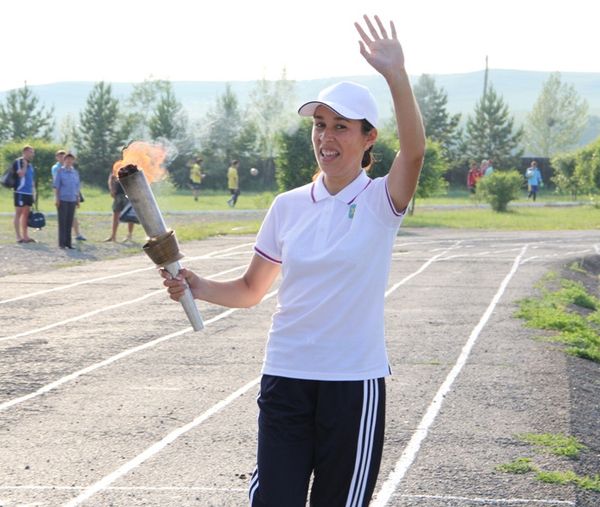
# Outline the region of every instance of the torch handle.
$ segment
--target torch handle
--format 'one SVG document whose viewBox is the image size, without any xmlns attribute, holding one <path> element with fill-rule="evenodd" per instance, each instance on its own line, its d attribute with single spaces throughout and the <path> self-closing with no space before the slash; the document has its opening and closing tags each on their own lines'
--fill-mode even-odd
<svg viewBox="0 0 600 507">
<path fill-rule="evenodd" d="M 178 300 L 182 305 L 187 316 L 195 332 L 196 331 L 201 331 L 204 327 L 203 321 L 200 313 L 196 305 L 191 291 L 188 286 L 185 291 L 183 296 Z M 177 275 L 182 267 L 179 261 L 176 261 L 163 266 L 174 278 Z"/>
</svg>

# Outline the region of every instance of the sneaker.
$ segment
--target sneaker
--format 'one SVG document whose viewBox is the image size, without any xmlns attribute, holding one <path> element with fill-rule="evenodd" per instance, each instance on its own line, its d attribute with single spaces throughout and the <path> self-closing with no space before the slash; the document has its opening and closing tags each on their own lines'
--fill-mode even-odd
<svg viewBox="0 0 600 507">
<path fill-rule="evenodd" d="M 87 238 L 80 234 L 78 235 L 77 235 L 75 239 L 78 241 L 86 241 L 87 239 Z"/>
<path fill-rule="evenodd" d="M 116 242 L 116 239 L 114 239 L 111 237 L 107 237 L 107 238 L 102 241 L 105 242 Z"/>
</svg>

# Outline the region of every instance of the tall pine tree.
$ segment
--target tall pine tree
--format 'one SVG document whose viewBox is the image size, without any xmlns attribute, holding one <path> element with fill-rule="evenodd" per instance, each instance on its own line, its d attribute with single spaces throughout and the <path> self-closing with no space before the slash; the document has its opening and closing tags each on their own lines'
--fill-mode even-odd
<svg viewBox="0 0 600 507">
<path fill-rule="evenodd" d="M 113 97 L 111 85 L 103 82 L 97 82 L 94 86 L 87 99 L 86 106 L 80 114 L 79 128 L 75 133 L 74 138 L 78 156 L 79 168 L 82 177 L 85 181 L 104 187 L 109 173 L 115 161 L 121 158 L 121 150 L 128 138 L 129 132 L 124 129 L 119 114 L 119 104 L 117 99 Z"/>
<path fill-rule="evenodd" d="M 14 140 L 33 139 L 50 140 L 54 126 L 54 112 L 53 108 L 48 110 L 40 104 L 38 99 L 26 85 L 22 88 L 9 91 L 6 96 L 5 104 L 0 104 L 0 141 Z"/>
<path fill-rule="evenodd" d="M 508 107 L 502 97 L 498 95 L 490 83 L 485 93 L 475 106 L 474 117 L 469 116 L 466 124 L 465 147 L 465 155 L 469 158 L 476 160 L 483 159 L 492 159 L 494 167 L 507 169 L 518 165 L 518 160 L 522 153 L 520 142 L 523 136 L 523 128 L 514 129 L 514 118 L 510 115 Z"/>
<path fill-rule="evenodd" d="M 172 182 L 179 187 L 185 187 L 189 181 L 189 172 L 188 165 L 194 155 L 195 146 L 193 140 L 189 134 L 188 120 L 181 103 L 176 99 L 170 81 L 160 94 L 156 107 L 150 116 L 148 128 L 152 139 L 167 142 L 172 150 L 171 157 L 168 161 L 168 168 Z"/>
<path fill-rule="evenodd" d="M 457 154 L 457 149 L 460 139 L 460 134 L 457 128 L 461 117 L 460 113 L 451 115 L 447 109 L 447 105 L 448 99 L 445 90 L 436 86 L 435 79 L 427 74 L 422 74 L 414 88 L 414 93 L 420 109 L 424 125 L 427 138 L 440 144 L 444 155 L 448 158 L 454 158 Z"/>
</svg>

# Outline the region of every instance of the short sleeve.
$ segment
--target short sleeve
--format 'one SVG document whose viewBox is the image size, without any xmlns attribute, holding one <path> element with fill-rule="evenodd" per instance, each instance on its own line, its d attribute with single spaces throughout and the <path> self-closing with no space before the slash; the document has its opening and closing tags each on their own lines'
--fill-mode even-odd
<svg viewBox="0 0 600 507">
<path fill-rule="evenodd" d="M 278 219 L 279 211 L 279 201 L 277 197 L 272 204 L 263 221 L 257 236 L 254 248 L 255 252 L 267 260 L 274 263 L 281 264 L 282 260 L 281 244 L 279 231 L 280 225 L 280 220 Z"/>
<path fill-rule="evenodd" d="M 397 210 L 394 205 L 389 192 L 388 185 L 388 180 L 387 175 L 383 177 L 374 179 L 372 184 L 369 189 L 368 196 L 369 206 L 375 215 L 384 224 L 390 227 L 398 227 L 401 223 L 404 217 L 406 210 Z"/>
</svg>

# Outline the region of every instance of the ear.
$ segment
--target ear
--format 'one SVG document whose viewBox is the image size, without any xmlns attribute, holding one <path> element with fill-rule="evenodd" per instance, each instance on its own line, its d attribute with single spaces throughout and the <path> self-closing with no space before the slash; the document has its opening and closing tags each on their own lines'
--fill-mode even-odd
<svg viewBox="0 0 600 507">
<path fill-rule="evenodd" d="M 378 132 L 376 128 L 372 128 L 366 136 L 366 140 L 365 151 L 374 145 L 376 141 L 378 136 Z"/>
</svg>

